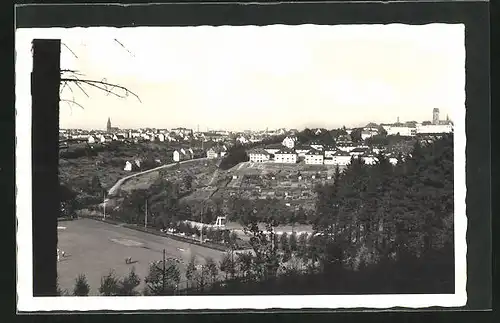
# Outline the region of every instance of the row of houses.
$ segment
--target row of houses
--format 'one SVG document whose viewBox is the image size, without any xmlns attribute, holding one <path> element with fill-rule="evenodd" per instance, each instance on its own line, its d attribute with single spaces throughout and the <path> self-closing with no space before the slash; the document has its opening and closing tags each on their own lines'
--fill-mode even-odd
<svg viewBox="0 0 500 323">
<path fill-rule="evenodd" d="M 349 164 L 353 156 L 360 156 L 366 164 L 374 164 L 378 159 L 374 156 L 383 150 L 372 149 L 365 146 L 359 146 L 357 147 L 342 147 L 345 149 L 340 149 L 329 148 L 321 150 L 310 147 L 298 147 L 295 149 L 282 148 L 277 150 L 276 147 L 269 147 L 253 149 L 247 152 L 250 162 L 259 163 L 263 163 L 270 162 L 286 164 L 294 164 L 303 159 L 306 165 L 332 165 L 345 166 Z M 398 160 L 393 156 L 388 155 L 390 162 L 395 164 Z"/>
<path fill-rule="evenodd" d="M 193 159 L 199 157 L 200 151 L 196 151 L 191 148 L 180 148 L 169 152 L 164 161 L 157 159 L 155 161 L 158 166 L 162 164 L 162 162 L 170 161 L 177 162 Z M 138 158 L 133 160 L 129 160 L 125 162 L 124 170 L 127 171 L 140 170 L 142 163 L 142 159 Z"/>
</svg>

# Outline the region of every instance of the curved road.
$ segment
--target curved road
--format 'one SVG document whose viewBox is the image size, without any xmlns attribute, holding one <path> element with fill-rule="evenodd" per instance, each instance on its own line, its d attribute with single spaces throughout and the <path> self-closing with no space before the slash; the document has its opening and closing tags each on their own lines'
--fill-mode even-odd
<svg viewBox="0 0 500 323">
<path fill-rule="evenodd" d="M 109 197 L 113 197 L 119 190 L 121 186 L 126 181 L 137 176 L 138 176 L 159 170 L 161 169 L 168 168 L 172 167 L 178 164 L 183 164 L 198 161 L 207 160 L 206 156 L 205 158 L 200 158 L 187 160 L 179 162 L 180 163 L 175 163 L 163 165 L 155 168 L 133 174 L 122 178 L 115 183 L 109 190 L 107 196 Z"/>
</svg>

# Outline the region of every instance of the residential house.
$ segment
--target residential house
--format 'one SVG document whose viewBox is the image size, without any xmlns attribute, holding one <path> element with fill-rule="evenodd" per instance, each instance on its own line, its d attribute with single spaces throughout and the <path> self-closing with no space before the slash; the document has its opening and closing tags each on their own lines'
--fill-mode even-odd
<svg viewBox="0 0 500 323">
<path fill-rule="evenodd" d="M 315 165 L 322 165 L 324 161 L 324 156 L 322 152 L 314 150 L 309 151 L 311 152 L 306 153 L 305 158 L 305 162 L 306 164 Z"/>
<path fill-rule="evenodd" d="M 439 124 L 421 125 L 417 126 L 416 131 L 416 133 L 421 134 L 437 134 L 452 133 L 453 131 L 453 126 L 452 122 L 447 124 Z"/>
<path fill-rule="evenodd" d="M 175 162 L 179 162 L 181 159 L 181 154 L 179 150 L 175 150 L 173 153 L 173 161 Z"/>
<path fill-rule="evenodd" d="M 376 163 L 378 159 L 375 156 L 371 155 L 362 155 L 361 157 L 364 163 L 368 165 L 372 165 Z"/>
<path fill-rule="evenodd" d="M 297 154 L 294 150 L 283 148 L 285 149 L 280 150 L 274 154 L 275 158 L 274 159 L 275 163 L 284 163 L 293 164 L 297 163 Z"/>
<path fill-rule="evenodd" d="M 179 127 L 180 128 L 175 128 L 170 131 L 174 133 L 177 135 L 182 137 L 186 136 L 190 136 L 193 132 L 192 129 L 190 129 Z"/>
<path fill-rule="evenodd" d="M 344 166 L 349 165 L 351 160 L 351 156 L 349 153 L 339 150 L 334 154 L 327 158 L 324 158 L 324 164 L 327 165 L 333 165 Z"/>
<path fill-rule="evenodd" d="M 133 161 L 126 161 L 124 169 L 126 171 L 139 170 L 141 166 L 141 161 L 138 159 L 137 159 Z"/>
<path fill-rule="evenodd" d="M 349 152 L 356 148 L 357 146 L 353 143 L 338 143 L 337 145 L 337 149 L 341 151 L 348 152 Z"/>
<path fill-rule="evenodd" d="M 324 157 L 326 158 L 330 158 L 334 156 L 337 151 L 338 150 L 332 147 L 329 147 L 324 149 Z"/>
<path fill-rule="evenodd" d="M 282 141 L 282 145 L 290 149 L 294 148 L 295 144 L 297 140 L 297 138 L 298 137 L 288 136 Z"/>
<path fill-rule="evenodd" d="M 314 149 L 313 148 L 309 146 L 304 146 L 300 145 L 302 146 L 296 146 L 295 149 L 296 153 L 297 151 L 298 157 L 300 157 L 305 158 L 306 154 L 310 151 Z"/>
<path fill-rule="evenodd" d="M 392 125 L 384 125 L 383 127 L 385 131 L 386 129 L 387 135 L 398 135 L 407 137 L 411 137 L 416 135 L 417 133 L 417 127 L 413 126 L 408 126 L 401 124 L 396 124 Z"/>
<path fill-rule="evenodd" d="M 348 153 L 353 156 L 358 156 L 366 154 L 369 150 L 369 148 L 367 147 L 357 147 L 353 149 Z"/>
<path fill-rule="evenodd" d="M 310 147 L 311 147 L 317 150 L 322 151 L 324 148 L 324 144 L 323 144 L 320 142 L 314 141 L 310 143 Z"/>
<path fill-rule="evenodd" d="M 213 159 L 217 158 L 221 156 L 220 152 L 221 152 L 219 148 L 217 147 L 211 147 L 207 152 L 207 158 L 209 159 Z"/>
<path fill-rule="evenodd" d="M 92 144 L 98 141 L 95 136 L 91 135 L 88 137 L 88 143 L 91 144 Z"/>
<path fill-rule="evenodd" d="M 267 162 L 270 160 L 270 153 L 269 153 L 265 150 L 261 148 L 256 148 L 258 149 L 253 149 L 248 152 L 248 154 L 250 162 L 258 163 Z"/>
<path fill-rule="evenodd" d="M 282 145 L 278 144 L 272 144 L 274 145 L 269 145 L 264 148 L 269 154 L 273 154 L 273 155 L 282 149 Z"/>
<path fill-rule="evenodd" d="M 249 142 L 249 141 L 245 136 L 241 135 L 235 140 L 237 141 L 241 143 L 241 144 L 245 144 Z"/>
<path fill-rule="evenodd" d="M 362 140 L 365 140 L 369 138 L 378 134 L 378 131 L 371 128 L 366 129 L 366 127 L 363 131 L 362 129 L 361 136 Z"/>
</svg>

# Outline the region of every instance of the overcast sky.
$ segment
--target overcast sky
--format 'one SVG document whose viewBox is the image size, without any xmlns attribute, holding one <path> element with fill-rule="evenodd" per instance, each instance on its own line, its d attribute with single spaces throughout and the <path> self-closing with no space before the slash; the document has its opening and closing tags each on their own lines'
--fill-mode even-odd
<svg viewBox="0 0 500 323">
<path fill-rule="evenodd" d="M 60 124 L 62 128 L 104 129 L 109 116 L 114 126 L 125 128 L 153 127 L 160 128 L 186 127 L 196 129 L 231 129 L 235 130 L 287 128 L 355 126 L 371 122 L 395 122 L 398 116 L 401 121 L 414 120 L 418 121 L 431 120 L 433 108 L 439 108 L 443 119 L 449 114 L 452 119 L 456 109 L 465 109 L 465 50 L 463 25 L 432 24 L 425 26 L 388 25 L 328 26 L 303 25 L 299 26 L 233 27 L 89 28 L 30 30 L 23 39 L 38 37 L 62 39 L 61 68 L 76 70 L 84 74 L 86 78 L 106 81 L 124 86 L 140 96 L 141 102 L 131 96 L 123 100 L 84 86 L 89 98 L 73 85 L 73 93 L 67 88 L 60 94 L 63 100 L 74 100 L 85 108 L 61 102 Z"/>
</svg>

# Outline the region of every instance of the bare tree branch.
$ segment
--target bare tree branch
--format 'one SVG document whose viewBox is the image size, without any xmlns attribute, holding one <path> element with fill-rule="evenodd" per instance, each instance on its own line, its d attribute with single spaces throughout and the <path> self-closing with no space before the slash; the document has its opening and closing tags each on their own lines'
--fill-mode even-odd
<svg viewBox="0 0 500 323">
<path fill-rule="evenodd" d="M 84 94 L 88 97 L 90 97 L 80 85 L 77 80 L 76 82 L 75 80 L 75 83 Z"/>
<path fill-rule="evenodd" d="M 61 44 L 64 45 L 74 56 L 74 57 L 78 59 L 78 56 L 64 43 Z"/>
<path fill-rule="evenodd" d="M 69 78 L 61 78 L 61 82 L 73 82 L 83 90 L 79 84 L 82 83 L 96 88 L 120 98 L 126 98 L 130 94 L 137 98 L 138 101 L 142 103 L 138 95 L 131 91 L 125 87 L 118 85 L 106 82 L 107 81 L 100 81 L 85 79 L 73 78 L 75 79 Z M 121 90 L 125 91 L 125 96 L 119 94 L 114 91 L 115 88 Z"/>
<path fill-rule="evenodd" d="M 74 104 L 80 107 L 80 108 L 84 109 L 84 107 L 80 104 L 75 101 L 76 100 L 60 99 L 61 102 L 65 102 L 69 104 L 70 103 Z"/>
<path fill-rule="evenodd" d="M 130 51 L 119 41 L 116 38 L 113 40 L 117 43 L 123 48 L 133 57 L 135 57 L 135 55 Z"/>
</svg>

